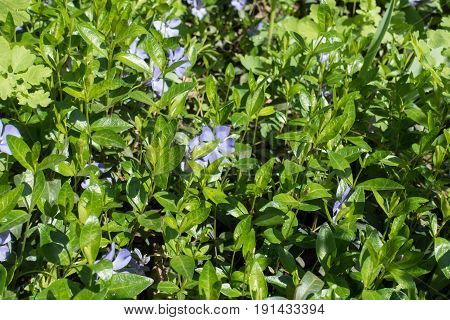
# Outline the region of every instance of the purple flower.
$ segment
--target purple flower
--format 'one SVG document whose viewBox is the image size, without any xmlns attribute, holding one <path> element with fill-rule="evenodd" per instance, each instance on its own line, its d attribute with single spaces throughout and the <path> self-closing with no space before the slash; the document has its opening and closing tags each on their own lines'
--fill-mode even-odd
<svg viewBox="0 0 450 320">
<path fill-rule="evenodd" d="M 104 257 L 104 259 L 111 261 L 112 261 L 113 265 L 113 271 L 118 271 L 125 268 L 130 262 L 131 260 L 131 253 L 126 249 L 120 249 L 116 257 L 115 252 L 115 243 L 112 243 L 111 248 L 108 252 Z"/>
<path fill-rule="evenodd" d="M 251 26 L 248 30 L 248 32 L 250 36 L 255 36 L 259 34 L 259 33 L 262 29 L 264 25 L 263 21 L 261 21 L 255 25 Z"/>
<path fill-rule="evenodd" d="M 200 0 L 187 0 L 188 4 L 192 5 L 191 13 L 200 20 L 202 20 L 207 13 L 207 10 L 202 6 L 204 5 L 202 1 Z"/>
<path fill-rule="evenodd" d="M 344 204 L 348 197 L 351 190 L 352 190 L 351 186 L 347 186 L 345 190 L 341 196 L 339 200 L 335 201 L 334 205 L 333 206 L 333 216 L 336 216 L 339 212 L 341 208 L 342 205 Z"/>
<path fill-rule="evenodd" d="M 158 66 L 154 65 L 153 75 L 151 79 L 145 82 L 145 85 L 150 86 L 151 86 L 153 90 L 158 96 L 162 96 L 162 94 L 168 90 L 168 86 L 164 80 L 161 76 L 161 71 Z"/>
<path fill-rule="evenodd" d="M 415 7 L 419 4 L 421 0 L 408 0 L 410 6 Z"/>
<path fill-rule="evenodd" d="M 146 274 L 144 273 L 150 269 L 146 266 L 150 261 L 150 257 L 145 254 L 143 255 L 139 249 L 135 248 L 133 251 L 133 256 L 130 262 L 129 267 L 130 272 L 137 274 L 144 275 Z"/>
<path fill-rule="evenodd" d="M 142 48 L 138 47 L 139 41 L 140 40 L 139 37 L 136 37 L 134 41 L 131 44 L 127 52 L 135 55 L 144 60 L 149 58 L 149 57 L 145 51 Z"/>
<path fill-rule="evenodd" d="M 159 21 L 154 21 L 153 24 L 156 30 L 160 32 L 163 36 L 165 38 L 175 37 L 179 35 L 179 30 L 175 29 L 175 28 L 181 24 L 181 20 L 177 18 L 173 19 L 172 19 L 165 22 Z"/>
<path fill-rule="evenodd" d="M 323 85 L 322 86 L 322 96 L 326 98 L 328 100 L 332 98 L 333 97 L 333 93 L 331 91 L 327 90 L 327 86 L 325 84 Z"/>
<path fill-rule="evenodd" d="M 11 240 L 11 234 L 9 231 L 5 231 L 5 232 L 0 233 L 0 262 L 3 262 L 7 260 L 10 254 L 10 248 L 8 244 Z"/>
<path fill-rule="evenodd" d="M 329 63 L 330 54 L 328 53 L 321 53 L 319 56 L 318 60 L 321 64 L 325 64 L 325 68 L 328 69 Z"/>
<path fill-rule="evenodd" d="M 199 149 L 207 143 L 217 139 L 219 140 L 218 146 L 211 152 L 202 158 L 196 160 L 196 162 L 205 167 L 213 162 L 218 159 L 230 154 L 234 153 L 235 145 L 234 140 L 230 136 L 230 126 L 217 126 L 215 130 L 215 136 L 210 127 L 204 126 L 202 129 L 202 133 L 198 136 L 193 138 L 189 143 L 188 148 L 191 153 L 193 152 L 195 148 Z"/>
<path fill-rule="evenodd" d="M 239 11 L 243 10 L 243 9 L 246 4 L 247 0 L 232 0 L 231 3 L 231 4 L 235 9 Z"/>
<path fill-rule="evenodd" d="M 0 152 L 2 152 L 10 155 L 12 154 L 9 146 L 6 139 L 8 135 L 12 135 L 17 137 L 21 137 L 20 133 L 17 128 L 12 125 L 8 124 L 5 127 L 0 119 Z"/>
<path fill-rule="evenodd" d="M 106 168 L 104 165 L 94 161 L 91 165 L 95 166 L 99 169 L 100 175 L 101 175 L 106 172 Z M 84 189 L 87 189 L 90 185 L 90 176 L 86 176 L 88 177 L 81 183 L 81 187 Z M 103 179 L 100 180 L 108 181 L 111 185 L 112 184 L 112 180 L 111 177 L 107 177 Z"/>
<path fill-rule="evenodd" d="M 171 49 L 169 49 L 169 59 L 168 66 L 170 66 L 175 63 L 183 61 L 187 62 L 183 63 L 174 69 L 175 74 L 180 78 L 185 74 L 187 67 L 191 66 L 187 56 L 184 56 L 184 48 L 180 47 L 178 49 L 177 47 L 174 51 Z"/>
</svg>

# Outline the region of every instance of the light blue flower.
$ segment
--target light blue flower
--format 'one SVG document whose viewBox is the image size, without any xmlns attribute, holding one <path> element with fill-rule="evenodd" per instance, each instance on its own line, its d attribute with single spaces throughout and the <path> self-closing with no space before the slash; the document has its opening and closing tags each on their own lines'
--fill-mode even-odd
<svg viewBox="0 0 450 320">
<path fill-rule="evenodd" d="M 408 0 L 410 6 L 415 7 L 422 1 L 420 0 Z"/>
<path fill-rule="evenodd" d="M 218 146 L 211 152 L 202 158 L 196 160 L 196 162 L 205 167 L 210 164 L 216 160 L 224 157 L 224 156 L 233 154 L 235 149 L 235 143 L 234 139 L 230 137 L 230 126 L 216 126 L 215 135 L 211 128 L 207 126 L 203 126 L 201 135 L 195 137 L 189 142 L 188 146 L 189 152 L 193 153 L 194 149 L 199 149 L 207 143 L 211 142 L 217 139 L 219 140 Z"/>
<path fill-rule="evenodd" d="M 158 96 L 162 96 L 162 94 L 168 90 L 168 87 L 161 75 L 162 75 L 160 68 L 158 66 L 154 65 L 153 75 L 151 79 L 145 82 L 145 85 L 150 86 L 151 86 L 153 90 Z"/>
<path fill-rule="evenodd" d="M 160 32 L 163 36 L 165 38 L 175 37 L 179 35 L 179 30 L 175 29 L 175 28 L 181 24 L 181 20 L 177 18 L 173 19 L 172 19 L 165 22 L 161 21 L 154 21 L 153 24 L 156 30 Z"/>
<path fill-rule="evenodd" d="M 1 233 L 0 234 L 0 262 L 5 262 L 8 258 L 10 254 L 10 250 L 9 243 L 11 240 L 11 235 L 10 231 L 6 231 Z"/>
<path fill-rule="evenodd" d="M 250 36 L 255 36 L 259 34 L 259 33 L 262 29 L 264 25 L 263 21 L 261 21 L 255 25 L 251 26 L 248 30 L 248 32 Z"/>
<path fill-rule="evenodd" d="M 188 4 L 192 5 L 191 13 L 200 20 L 202 20 L 207 13 L 207 10 L 203 7 L 204 5 L 202 1 L 200 0 L 187 0 Z"/>
<path fill-rule="evenodd" d="M 131 260 L 127 269 L 128 270 L 132 273 L 136 274 L 145 275 L 145 272 L 150 270 L 146 265 L 150 262 L 150 258 L 147 254 L 142 254 L 140 250 L 136 247 L 133 251 L 133 255 Z"/>
<path fill-rule="evenodd" d="M 21 137 L 20 133 L 16 127 L 12 125 L 8 124 L 5 127 L 0 119 L 0 152 L 2 152 L 11 155 L 11 150 L 9 146 L 8 147 L 7 139 L 6 139 L 8 135 L 16 136 L 17 137 Z"/>
<path fill-rule="evenodd" d="M 346 201 L 348 198 L 350 191 L 352 190 L 351 186 L 347 186 L 345 190 L 342 194 L 339 200 L 335 201 L 334 205 L 333 206 L 333 216 L 336 216 L 339 212 L 340 211 L 342 206 Z"/>
<path fill-rule="evenodd" d="M 116 257 L 115 252 L 115 243 L 112 243 L 111 248 L 108 252 L 104 257 L 104 259 L 111 261 L 112 261 L 113 267 L 113 271 L 118 271 L 124 269 L 130 262 L 132 258 L 130 253 L 129 250 L 125 249 L 120 249 Z"/>
<path fill-rule="evenodd" d="M 139 37 L 136 37 L 134 41 L 131 44 L 127 52 L 135 55 L 144 60 L 149 58 L 149 57 L 145 51 L 141 48 L 138 46 L 140 41 Z"/>
<path fill-rule="evenodd" d="M 235 9 L 239 11 L 243 10 L 247 2 L 247 0 L 232 0 L 231 3 L 231 4 Z"/>
<path fill-rule="evenodd" d="M 187 62 L 183 63 L 174 69 L 174 73 L 180 78 L 185 74 L 187 67 L 191 66 L 187 56 L 184 56 L 184 48 L 180 47 L 178 49 L 177 47 L 174 51 L 171 49 L 169 49 L 169 57 L 168 66 L 170 66 L 175 63 L 182 61 L 186 61 Z"/>
<path fill-rule="evenodd" d="M 106 172 L 106 168 L 104 165 L 94 161 L 94 162 L 91 163 L 91 165 L 95 166 L 99 169 L 100 175 L 101 175 Z M 90 176 L 86 176 L 88 177 L 81 183 L 81 187 L 84 189 L 87 189 L 90 185 Z M 112 184 L 112 180 L 111 177 L 107 177 L 103 179 L 100 180 L 108 181 L 111 185 Z"/>
</svg>

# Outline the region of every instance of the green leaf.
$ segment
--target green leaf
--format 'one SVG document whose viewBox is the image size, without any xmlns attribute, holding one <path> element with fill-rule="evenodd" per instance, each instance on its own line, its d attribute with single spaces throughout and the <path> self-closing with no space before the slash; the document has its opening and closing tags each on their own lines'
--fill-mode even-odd
<svg viewBox="0 0 450 320">
<path fill-rule="evenodd" d="M 91 130 L 93 131 L 104 130 L 108 130 L 112 131 L 116 133 L 120 133 L 130 129 L 134 127 L 129 123 L 121 119 L 118 115 L 114 114 L 111 116 L 107 116 L 100 119 L 91 124 Z"/>
<path fill-rule="evenodd" d="M 20 138 L 17 137 L 12 135 L 9 135 L 6 137 L 9 148 L 10 147 L 12 154 L 17 161 L 25 168 L 33 172 L 34 172 L 34 169 L 32 163 L 31 155 L 31 151 L 27 144 Z"/>
<path fill-rule="evenodd" d="M 378 51 L 385 34 L 388 29 L 391 20 L 392 14 L 396 4 L 396 0 L 391 0 L 381 21 L 379 24 L 377 29 L 374 35 L 368 48 L 367 54 L 364 58 L 364 62 L 362 67 L 360 73 L 361 78 L 366 82 L 368 81 L 368 74 L 373 60 L 375 56 Z"/>
<path fill-rule="evenodd" d="M 166 56 L 162 46 L 160 42 L 150 33 L 149 33 L 146 40 L 145 41 L 145 47 L 151 58 L 162 71 L 166 68 Z"/>
<path fill-rule="evenodd" d="M 346 159 L 341 155 L 337 153 L 332 151 L 328 151 L 329 163 L 332 168 L 341 171 L 345 171 L 346 169 L 350 167 L 350 165 Z"/>
<path fill-rule="evenodd" d="M 170 172 L 176 168 L 180 164 L 184 157 L 185 151 L 183 147 L 178 145 L 173 145 L 165 148 L 163 150 L 159 157 L 157 162 L 153 173 L 155 176 Z"/>
<path fill-rule="evenodd" d="M 103 130 L 96 131 L 92 136 L 93 141 L 100 145 L 101 146 L 106 147 L 110 147 L 125 148 L 126 144 L 122 137 L 118 134 L 111 130 L 106 129 L 108 130 L 103 129 Z"/>
<path fill-rule="evenodd" d="M 100 223 L 96 216 L 90 215 L 86 220 L 84 225 L 82 226 L 80 236 L 80 247 L 84 255 L 87 259 L 89 264 L 93 264 L 96 258 L 99 251 L 101 240 L 102 233 Z"/>
<path fill-rule="evenodd" d="M 299 201 L 297 200 L 289 194 L 285 193 L 279 193 L 273 197 L 273 201 L 283 204 L 288 206 L 295 207 L 299 205 Z"/>
<path fill-rule="evenodd" d="M 133 299 L 151 285 L 152 285 L 153 281 L 152 279 L 147 277 L 131 273 L 117 273 L 113 274 L 109 282 L 107 295 L 107 299 Z"/>
<path fill-rule="evenodd" d="M 435 258 L 441 270 L 447 279 L 450 279 L 450 243 L 447 239 L 439 237 L 435 239 L 434 245 L 434 252 Z"/>
<path fill-rule="evenodd" d="M 137 71 L 146 73 L 151 75 L 152 71 L 149 66 L 144 60 L 139 57 L 135 55 L 130 53 L 120 52 L 115 56 L 115 60 L 117 60 Z"/>
<path fill-rule="evenodd" d="M 396 182 L 389 179 L 383 178 L 374 178 L 376 179 L 367 180 L 357 185 L 356 188 L 361 188 L 365 190 L 400 190 L 404 189 L 404 187 L 400 184 Z"/>
<path fill-rule="evenodd" d="M 69 266 L 71 262 L 70 252 L 68 246 L 69 240 L 68 236 L 57 229 L 54 226 L 42 224 L 39 224 L 40 246 L 41 253 L 42 253 L 46 260 L 54 264 L 59 265 Z"/>
<path fill-rule="evenodd" d="M 137 212 L 142 212 L 147 204 L 148 200 L 148 194 L 144 187 L 143 182 L 135 177 L 128 180 L 126 187 L 127 198 L 129 202 Z"/>
<path fill-rule="evenodd" d="M 275 162 L 275 158 L 272 158 L 263 165 L 258 169 L 255 175 L 255 182 L 257 189 L 258 193 L 263 193 L 268 185 L 272 177 L 272 173 L 274 164 Z"/>
<path fill-rule="evenodd" d="M 200 275 L 198 284 L 199 292 L 200 299 L 205 300 L 215 300 L 219 299 L 220 295 L 221 287 L 221 282 L 217 276 L 215 268 L 211 262 L 212 261 L 207 261 L 204 266 Z"/>
<path fill-rule="evenodd" d="M 0 21 L 5 21 L 9 12 L 12 15 L 15 26 L 19 26 L 23 24 L 23 22 L 28 21 L 30 18 L 29 14 L 25 11 L 28 9 L 30 2 L 29 0 L 0 0 Z"/>
<path fill-rule="evenodd" d="M 89 216 L 93 215 L 93 216 L 97 217 L 101 215 L 103 204 L 103 195 L 100 186 L 96 184 L 91 184 L 87 189 L 83 191 L 78 203 L 78 215 L 81 223 L 85 223 Z"/>
<path fill-rule="evenodd" d="M 162 191 L 154 194 L 153 196 L 158 202 L 160 204 L 167 210 L 170 212 L 177 212 L 178 210 L 176 204 L 176 199 L 174 195 L 169 193 L 166 191 Z"/>
<path fill-rule="evenodd" d="M 16 226 L 21 225 L 26 222 L 31 218 L 31 215 L 21 210 L 12 210 L 7 213 L 0 216 L 0 233 L 11 229 Z"/>
<path fill-rule="evenodd" d="M 316 253 L 318 258 L 320 262 L 324 268 L 329 269 L 331 266 L 331 259 L 336 256 L 336 245 L 334 235 L 328 223 L 324 223 L 320 228 L 316 242 Z"/>
<path fill-rule="evenodd" d="M 11 51 L 11 58 L 12 56 L 11 62 L 12 72 L 17 73 L 28 70 L 33 64 L 36 58 L 36 56 L 31 53 L 31 51 L 22 46 L 14 46 Z M 0 0 L 0 3 L 5 0 Z"/>
<path fill-rule="evenodd" d="M 227 195 L 221 191 L 217 189 L 209 187 L 204 187 L 202 191 L 206 199 L 211 200 L 214 204 L 218 205 L 219 204 L 228 204 Z"/>
<path fill-rule="evenodd" d="M 266 298 L 268 294 L 268 290 L 267 283 L 265 279 L 264 274 L 258 262 L 254 262 L 249 277 L 249 281 L 248 279 L 250 293 L 253 300 L 262 300 Z"/>
<path fill-rule="evenodd" d="M 10 212 L 16 205 L 24 189 L 24 185 L 22 183 L 20 186 L 14 189 L 9 191 L 1 196 L 0 197 L 0 220 L 2 219 L 3 215 L 4 215 Z"/>
<path fill-rule="evenodd" d="M 246 109 L 246 111 L 247 115 L 251 117 L 258 114 L 263 106 L 264 105 L 265 93 L 265 84 L 260 84 L 247 100 Z"/>
<path fill-rule="evenodd" d="M 311 182 L 307 184 L 306 189 L 306 195 L 301 198 L 301 202 L 306 201 L 332 197 L 331 196 L 331 195 L 327 190 L 326 188 L 321 185 L 317 183 L 315 183 Z"/>
<path fill-rule="evenodd" d="M 94 47 L 102 56 L 107 57 L 108 57 L 108 53 L 104 46 L 104 42 L 105 40 L 103 35 L 99 32 L 92 26 L 85 23 L 78 23 L 77 25 L 77 29 L 82 38 L 90 45 Z"/>
<path fill-rule="evenodd" d="M 184 277 L 185 279 L 190 280 L 193 278 L 195 266 L 195 262 L 193 258 L 192 257 L 183 255 L 184 256 L 176 256 L 172 258 L 170 262 L 170 266 L 180 275 Z"/>
<path fill-rule="evenodd" d="M 157 290 L 162 293 L 167 294 L 172 294 L 177 293 L 180 289 L 177 285 L 172 282 L 168 281 L 162 281 L 158 283 Z"/>
<path fill-rule="evenodd" d="M 3 265 L 1 263 L 0 266 L 0 300 L 1 300 L 5 291 L 6 287 L 7 275 L 7 271 Z"/>
<path fill-rule="evenodd" d="M 297 300 L 305 300 L 309 299 L 312 295 L 319 294 L 322 289 L 324 285 L 324 282 L 308 270 L 304 275 L 300 282 L 299 286 L 296 289 L 294 295 L 294 299 Z"/>
<path fill-rule="evenodd" d="M 200 207 L 200 208 L 190 211 L 183 219 L 181 224 L 179 228 L 179 232 L 180 234 L 189 229 L 202 223 L 208 218 L 211 208 L 209 207 Z"/>
<path fill-rule="evenodd" d="M 43 159 L 42 161 L 37 167 L 36 171 L 41 171 L 49 168 L 53 168 L 58 164 L 61 162 L 66 160 L 66 156 L 62 155 L 52 154 Z"/>
</svg>

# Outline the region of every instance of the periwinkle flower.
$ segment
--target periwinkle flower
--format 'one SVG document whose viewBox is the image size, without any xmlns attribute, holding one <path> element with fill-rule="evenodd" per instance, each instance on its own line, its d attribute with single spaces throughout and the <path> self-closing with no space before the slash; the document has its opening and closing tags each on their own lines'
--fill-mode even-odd
<svg viewBox="0 0 450 320">
<path fill-rule="evenodd" d="M 112 261 L 113 267 L 113 271 L 118 271 L 124 269 L 130 262 L 132 258 L 130 253 L 129 250 L 125 249 L 120 249 L 116 257 L 115 252 L 115 243 L 112 243 L 111 248 L 108 252 L 104 257 L 104 259 L 111 261 Z"/>
<path fill-rule="evenodd" d="M 130 272 L 137 274 L 144 275 L 146 271 L 149 271 L 149 269 L 146 265 L 150 262 L 150 258 L 147 254 L 142 254 L 140 250 L 136 247 L 133 251 L 133 255 L 131 260 L 129 264 L 129 268 Z"/>
<path fill-rule="evenodd" d="M 255 25 L 250 27 L 248 30 L 249 35 L 251 36 L 255 36 L 259 34 L 259 33 L 262 29 L 264 25 L 263 21 L 261 21 Z"/>
<path fill-rule="evenodd" d="M 144 60 L 149 58 L 148 54 L 141 48 L 138 46 L 140 41 L 139 37 L 136 37 L 134 41 L 131 44 L 127 52 L 135 55 Z"/>
<path fill-rule="evenodd" d="M 218 146 L 211 152 L 202 158 L 196 160 L 196 162 L 205 167 L 213 162 L 218 159 L 230 154 L 234 153 L 235 147 L 235 143 L 234 139 L 230 137 L 230 127 L 220 125 L 215 128 L 215 135 L 210 127 L 206 126 L 202 127 L 202 132 L 199 136 L 195 137 L 190 141 L 188 146 L 189 152 L 193 152 L 195 148 L 199 149 L 207 143 L 211 142 L 217 139 L 219 140 Z"/>
<path fill-rule="evenodd" d="M 10 249 L 9 245 L 8 245 L 11 240 L 11 235 L 10 231 L 7 231 L 0 233 L 0 262 L 5 262 L 8 258 L 10 254 Z"/>
<path fill-rule="evenodd" d="M 186 61 L 174 69 L 174 73 L 180 78 L 185 74 L 187 67 L 191 66 L 187 56 L 184 56 L 184 48 L 180 47 L 179 47 L 174 50 L 170 49 L 169 50 L 169 57 L 168 66 L 170 66 L 175 63 L 183 61 Z"/>
<path fill-rule="evenodd" d="M 345 190 L 341 196 L 339 200 L 335 201 L 334 205 L 333 206 L 333 212 L 332 210 L 333 216 L 336 216 L 339 212 L 340 211 L 342 206 L 346 201 L 348 197 L 351 190 L 352 190 L 351 186 L 347 186 Z"/>
<path fill-rule="evenodd" d="M 329 65 L 329 61 L 330 55 L 329 53 L 321 53 L 319 56 L 318 60 L 321 64 L 325 64 L 325 68 L 328 69 Z"/>
<path fill-rule="evenodd" d="M 156 30 L 160 32 L 163 36 L 165 38 L 175 37 L 179 35 L 179 30 L 175 29 L 175 28 L 181 24 L 181 20 L 177 18 L 173 19 L 172 19 L 165 22 L 161 21 L 154 21 L 153 24 Z"/>
<path fill-rule="evenodd" d="M 153 75 L 151 79 L 147 81 L 146 81 L 145 85 L 150 86 L 151 86 L 153 90 L 158 96 L 162 96 L 162 94 L 168 90 L 168 87 L 166 83 L 162 77 L 162 73 L 159 67 L 155 65 L 154 66 Z"/>
<path fill-rule="evenodd" d="M 106 172 L 106 167 L 102 164 L 94 161 L 91 165 L 95 166 L 99 169 L 100 175 L 101 175 Z M 81 187 L 84 189 L 87 189 L 90 185 L 90 176 L 89 176 L 81 183 Z M 108 177 L 100 180 L 108 181 L 111 185 L 112 184 L 112 180 L 111 177 Z"/>
<path fill-rule="evenodd" d="M 235 9 L 239 11 L 243 10 L 245 5 L 246 5 L 247 0 L 232 0 L 231 3 L 231 4 Z"/>
<path fill-rule="evenodd" d="M 421 0 L 408 0 L 409 4 L 411 7 L 415 7 L 419 4 Z"/>
<path fill-rule="evenodd" d="M 333 93 L 331 91 L 327 90 L 327 86 L 326 85 L 322 85 L 322 96 L 326 98 L 328 100 L 332 99 L 333 95 Z"/>
<path fill-rule="evenodd" d="M 11 151 L 10 147 L 9 147 L 6 139 L 8 135 L 16 136 L 17 137 L 21 137 L 20 133 L 16 127 L 12 125 L 8 124 L 5 127 L 0 119 L 0 152 L 2 152 L 11 155 Z"/>
<path fill-rule="evenodd" d="M 207 13 L 207 10 L 202 6 L 204 5 L 202 1 L 200 0 L 187 0 L 188 4 L 192 5 L 191 13 L 200 20 L 202 20 Z"/>
</svg>

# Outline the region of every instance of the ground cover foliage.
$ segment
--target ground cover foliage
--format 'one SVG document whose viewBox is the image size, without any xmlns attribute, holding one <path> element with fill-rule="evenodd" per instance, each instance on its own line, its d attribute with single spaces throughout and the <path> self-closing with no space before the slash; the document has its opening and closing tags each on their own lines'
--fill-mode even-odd
<svg viewBox="0 0 450 320">
<path fill-rule="evenodd" d="M 181 1 L 109 0 L 0 0 L 0 298 L 10 299 L 448 299 L 450 275 L 449 209 L 448 194 L 450 20 L 447 1 L 394 0 L 390 1 L 197 0 Z"/>
</svg>

